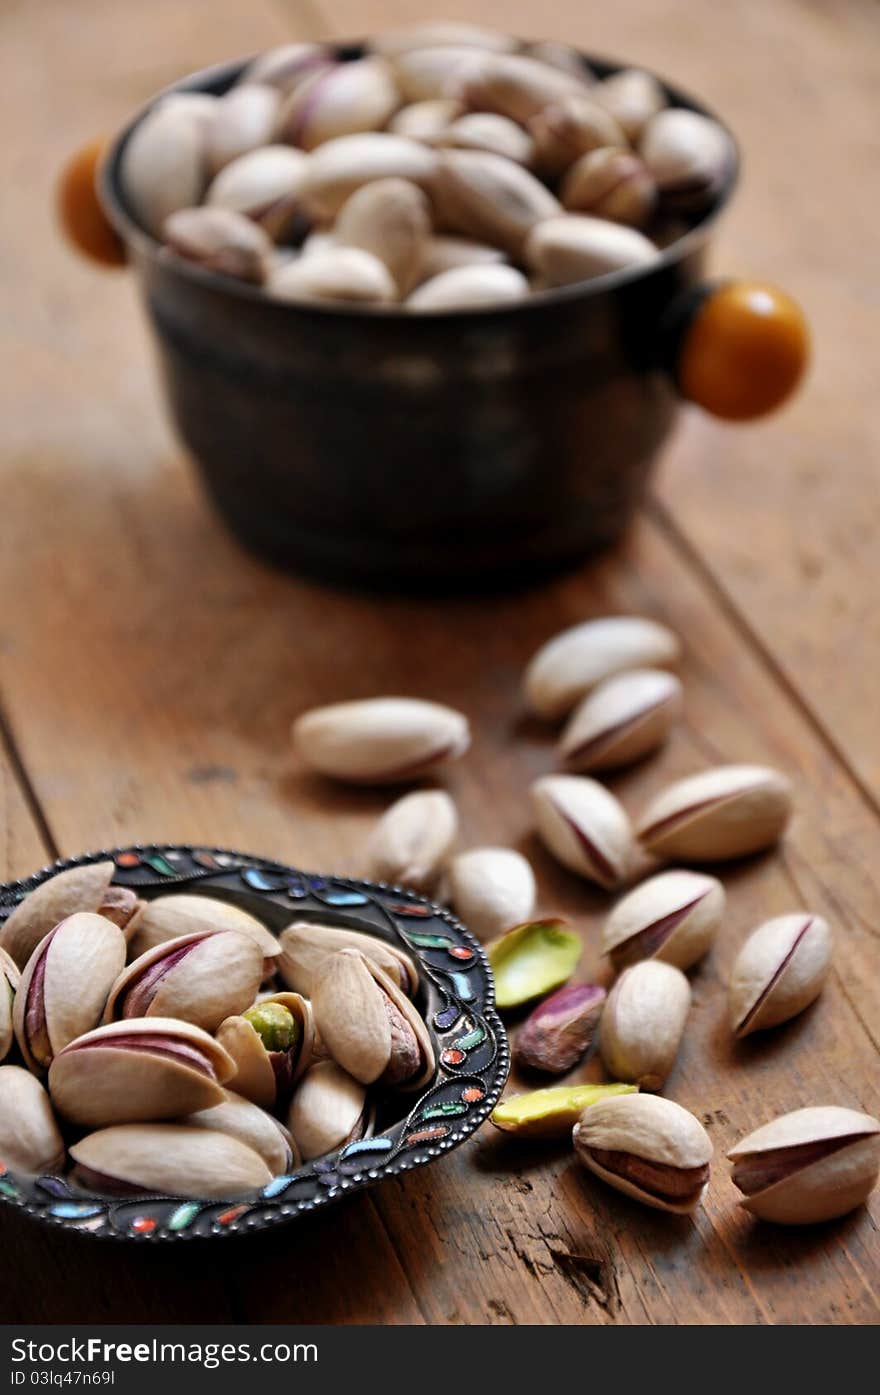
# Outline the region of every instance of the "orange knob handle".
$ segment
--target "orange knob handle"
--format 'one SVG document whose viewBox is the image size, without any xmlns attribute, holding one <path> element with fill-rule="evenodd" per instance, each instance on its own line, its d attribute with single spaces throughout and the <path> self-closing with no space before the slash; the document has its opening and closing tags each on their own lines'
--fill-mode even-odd
<svg viewBox="0 0 880 1395">
<path fill-rule="evenodd" d="M 700 301 L 680 341 L 677 366 L 677 382 L 683 395 L 722 419 L 742 421 L 758 417 L 774 410 L 791 395 L 803 376 L 809 359 L 810 338 L 807 323 L 798 305 L 781 290 L 758 282 L 730 282 L 711 289 Z"/>
<path fill-rule="evenodd" d="M 60 224 L 69 241 L 86 257 L 104 266 L 121 266 L 127 261 L 124 244 L 105 215 L 97 194 L 96 175 L 108 142 L 103 137 L 86 144 L 69 160 L 62 170 L 57 183 L 57 207 Z"/>
</svg>

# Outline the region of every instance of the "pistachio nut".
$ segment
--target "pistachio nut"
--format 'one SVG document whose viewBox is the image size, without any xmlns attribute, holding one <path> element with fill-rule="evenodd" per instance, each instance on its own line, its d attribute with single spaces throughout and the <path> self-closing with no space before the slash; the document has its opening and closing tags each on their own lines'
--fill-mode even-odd
<svg viewBox="0 0 880 1395">
<path fill-rule="evenodd" d="M 424 1085 L 434 1074 L 435 1060 L 430 1035 L 419 1013 L 397 986 L 378 966 L 356 950 L 345 949 L 332 956 L 314 986 L 312 1000 L 317 1031 L 330 1056 L 355 1079 L 366 1085 L 377 1082 L 381 1085 L 412 1090 Z"/>
<path fill-rule="evenodd" d="M 509 51 L 516 47 L 516 40 L 507 34 L 491 28 L 462 21 L 429 21 L 385 30 L 370 40 L 370 50 L 386 55 L 395 55 L 426 48 L 453 47 L 468 47 L 500 52 Z"/>
<path fill-rule="evenodd" d="M 280 114 L 281 98 L 277 89 L 265 83 L 238 83 L 219 100 L 212 120 L 206 132 L 205 156 L 209 173 L 214 176 L 226 165 L 238 157 L 263 146 L 273 143 Z"/>
<path fill-rule="evenodd" d="M 505 264 L 464 266 L 446 271 L 422 283 L 407 299 L 406 308 L 417 313 L 496 306 L 519 301 L 529 294 L 529 283 L 523 275 L 513 267 Z"/>
<path fill-rule="evenodd" d="M 312 1062 L 315 1046 L 315 1034 L 311 1006 L 296 992 L 279 992 L 265 998 L 241 1014 L 228 1017 L 217 1030 L 216 1039 L 233 1061 L 234 1073 L 227 1083 L 229 1089 L 243 1096 L 262 1108 L 273 1109 L 287 1101 L 294 1083 Z"/>
<path fill-rule="evenodd" d="M 659 256 L 658 250 L 650 240 L 637 230 L 604 219 L 575 214 L 565 216 L 548 218 L 532 229 L 525 242 L 524 257 L 529 266 L 551 286 L 562 286 L 634 267 L 647 265 Z"/>
<path fill-rule="evenodd" d="M 366 304 L 383 304 L 397 299 L 396 286 L 385 264 L 372 254 L 357 248 L 333 246 L 324 251 L 316 251 L 272 271 L 267 284 L 268 293 L 275 299 L 292 302 L 332 301 Z"/>
<path fill-rule="evenodd" d="M 517 1035 L 513 1051 L 514 1060 L 520 1068 L 555 1075 L 563 1074 L 572 1069 L 583 1057 L 592 1045 L 606 997 L 605 989 L 596 984 L 567 985 L 554 993 L 533 1010 Z"/>
<path fill-rule="evenodd" d="M 565 983 L 573 974 L 582 953 L 582 944 L 579 936 L 565 927 L 565 923 L 558 919 L 546 919 L 526 923 L 515 927 L 490 943 L 487 948 L 487 955 L 494 974 L 496 1006 L 500 1009 L 516 1007 L 540 997 Z"/>
<path fill-rule="evenodd" d="M 583 213 L 641 229 L 651 220 L 657 201 L 657 189 L 653 178 L 637 155 L 627 150 L 602 147 L 583 155 L 572 164 L 566 173 L 561 190 L 562 203 L 568 212 Z"/>
<path fill-rule="evenodd" d="M 567 1138 L 585 1110 L 606 1098 L 635 1093 L 638 1089 L 635 1085 L 620 1083 L 582 1084 L 552 1087 L 510 1096 L 500 1102 L 490 1115 L 490 1122 L 502 1131 L 526 1138 Z"/>
<path fill-rule="evenodd" d="M 526 44 L 523 50 L 525 56 L 557 69 L 577 79 L 585 86 L 591 86 L 596 82 L 596 77 L 578 50 L 571 45 L 556 41 L 548 40 Z"/>
<path fill-rule="evenodd" d="M 387 809 L 371 834 L 366 853 L 366 874 L 371 879 L 424 892 L 433 889 L 446 863 L 458 833 L 458 816 L 454 802 L 446 791 L 437 789 L 413 791 L 399 799 Z"/>
<path fill-rule="evenodd" d="M 792 795 L 790 782 L 777 771 L 766 767 L 750 765 L 726 765 L 711 768 L 673 783 L 652 800 L 638 823 L 637 835 L 648 850 L 658 856 L 697 861 L 727 860 L 757 852 L 775 843 L 784 831 L 791 813 Z"/>
<path fill-rule="evenodd" d="M 278 967 L 280 976 L 290 989 L 307 997 L 311 996 L 318 979 L 325 970 L 330 959 L 342 949 L 357 950 L 379 967 L 406 996 L 410 997 L 417 991 L 419 984 L 418 970 L 408 954 L 378 936 L 342 927 L 306 921 L 294 921 L 280 933 L 282 952 Z"/>
<path fill-rule="evenodd" d="M 516 850 L 500 847 L 485 847 L 467 850 L 452 859 L 446 878 L 445 890 L 458 915 L 478 938 L 487 940 L 527 921 L 534 911 L 536 896 L 536 885 L 533 871 L 527 859 Z"/>
<path fill-rule="evenodd" d="M 387 56 L 392 65 L 398 86 L 408 103 L 449 97 L 461 101 L 463 82 L 467 76 L 480 71 L 488 55 L 475 46 L 447 44 L 413 49 Z"/>
<path fill-rule="evenodd" d="M 325 252 L 340 245 L 334 231 L 324 228 L 315 228 L 306 236 L 299 249 L 299 255 L 303 257 L 311 255 L 317 252 Z M 291 259 L 296 260 L 297 253 L 293 251 Z"/>
<path fill-rule="evenodd" d="M 420 142 L 401 136 L 383 132 L 370 132 L 336 138 L 323 144 L 310 157 L 303 184 L 303 200 L 318 221 L 332 219 L 355 190 L 377 178 L 400 177 L 424 186 L 430 179 L 436 166 L 436 154 Z"/>
<path fill-rule="evenodd" d="M 739 1204 L 762 1219 L 783 1224 L 806 1224 L 831 1220 L 844 1215 L 866 1201 L 877 1182 L 880 1165 L 880 1121 L 866 1113 L 835 1106 L 810 1106 L 782 1115 L 743 1138 L 727 1155 L 733 1162 L 732 1180 L 746 1198 Z"/>
<path fill-rule="evenodd" d="M 15 998 L 20 983 L 20 972 L 13 959 L 4 950 L 0 949 L 0 1064 L 8 1057 L 14 1039 L 13 1024 L 13 1013 Z"/>
<path fill-rule="evenodd" d="M 301 1080 L 293 1095 L 288 1113 L 288 1127 L 304 1160 L 311 1161 L 359 1139 L 370 1136 L 372 1129 L 372 1113 L 364 1086 L 331 1060 L 323 1060 L 312 1065 Z"/>
<path fill-rule="evenodd" d="M 594 96 L 617 121 L 629 141 L 636 142 L 651 119 L 668 105 L 663 87 L 652 74 L 640 69 L 624 69 L 598 82 L 592 90 Z"/>
<path fill-rule="evenodd" d="M 197 205 L 201 198 L 207 178 L 205 122 L 198 113 L 168 101 L 159 103 L 148 112 L 133 130 L 123 149 L 121 168 L 122 185 L 128 202 L 136 218 L 149 233 L 158 236 L 165 219 L 176 210 Z"/>
<path fill-rule="evenodd" d="M 530 709 L 542 717 L 555 719 L 566 715 L 582 697 L 610 676 L 631 669 L 675 667 L 680 659 L 681 646 L 677 637 L 666 627 L 652 620 L 629 616 L 617 616 L 582 622 L 558 634 L 543 645 L 532 658 L 524 678 L 525 698 Z"/>
<path fill-rule="evenodd" d="M 616 904 L 605 923 L 602 934 L 602 949 L 610 958 L 617 972 L 645 959 L 658 959 L 684 970 L 696 963 L 708 950 L 720 925 L 725 906 L 725 893 L 722 884 L 713 876 L 682 870 L 673 870 L 653 876 L 636 887 Z"/>
<path fill-rule="evenodd" d="M 48 1084 L 53 1103 L 59 1114 L 73 1123 L 95 1127 L 111 1124 L 174 1118 L 220 1104 L 224 1097 L 221 1086 L 230 1080 L 235 1064 L 219 1042 L 194 1025 L 174 1019 L 153 1017 L 112 1023 L 97 1028 L 74 1040 L 57 1053 L 50 1066 Z"/>
<path fill-rule="evenodd" d="M 424 248 L 431 230 L 431 221 L 427 197 L 421 189 L 406 180 L 392 177 L 377 180 L 356 190 L 342 208 L 335 226 L 335 236 L 339 245 L 361 249 L 378 258 L 388 269 L 401 296 L 407 295 L 418 279 Z"/>
<path fill-rule="evenodd" d="M 172 110 L 179 115 L 184 115 L 195 120 L 198 124 L 203 136 L 206 136 L 209 125 L 216 113 L 219 97 L 210 93 L 194 90 L 176 90 L 159 97 L 153 109 Z"/>
<path fill-rule="evenodd" d="M 602 148 L 627 149 L 627 139 L 617 122 L 592 95 L 593 89 L 584 89 L 582 85 L 578 89 L 542 108 L 531 117 L 528 127 L 534 141 L 536 165 L 549 177 L 558 177 L 587 153 Z"/>
<path fill-rule="evenodd" d="M 234 931 L 255 941 L 263 956 L 264 978 L 274 972 L 275 962 L 280 952 L 280 943 L 256 917 L 232 903 L 204 895 L 181 893 L 162 895 L 142 904 L 130 924 L 129 958 L 133 960 L 159 945 L 194 932 Z"/>
<path fill-rule="evenodd" d="M 42 883 L 17 905 L 0 930 L 0 947 L 6 951 L 19 968 L 23 969 L 38 944 L 63 920 L 79 911 L 90 911 L 102 915 L 126 931 L 141 903 L 135 892 L 128 888 L 112 886 L 110 882 L 115 870 L 113 862 L 106 861 L 71 868 L 59 873 Z"/>
<path fill-rule="evenodd" d="M 522 54 L 487 56 L 479 66 L 463 71 L 456 87 L 449 89 L 450 95 L 461 95 L 466 104 L 474 110 L 498 113 L 522 125 L 554 103 L 583 95 L 584 85 L 581 78 L 554 66 Z"/>
<path fill-rule="evenodd" d="M 681 1214 L 694 1210 L 702 1198 L 708 1179 L 713 1146 L 704 1128 L 689 1111 L 667 1099 L 651 1095 L 634 1094 L 601 1100 L 584 1111 L 573 1131 L 574 1149 L 587 1168 L 610 1185 L 653 1208 Z"/>
<path fill-rule="evenodd" d="M 254 1002 L 263 976 L 263 958 L 260 948 L 253 939 L 236 931 L 194 931 L 159 944 L 139 957 L 120 973 L 112 987 L 107 1001 L 104 1018 L 108 1022 L 130 1018 L 173 1017 L 213 1033 L 224 1019 L 243 1010 Z"/>
<path fill-rule="evenodd" d="M 691 1001 L 690 985 L 682 971 L 673 965 L 657 960 L 644 960 L 625 969 L 613 985 L 602 1014 L 599 1032 L 599 1048 L 605 1067 L 614 1078 L 632 1082 L 649 1091 L 661 1090 L 672 1068 L 679 1049 Z"/>
<path fill-rule="evenodd" d="M 152 1192 L 209 1200 L 225 1199 L 248 1193 L 267 1185 L 272 1175 L 263 1158 L 249 1146 L 227 1133 L 180 1124 L 130 1123 L 101 1129 L 78 1140 L 69 1150 L 74 1164 L 72 1178 L 80 1185 L 97 1194 L 128 1195 Z"/>
<path fill-rule="evenodd" d="M 483 266 L 504 263 L 505 258 L 501 249 L 469 239 L 447 235 L 435 235 L 429 238 L 424 248 L 419 274 L 419 281 L 423 283 L 448 271 L 464 266 L 479 265 Z"/>
<path fill-rule="evenodd" d="M 733 165 L 733 148 L 728 134 L 717 122 L 699 113 L 681 108 L 669 108 L 660 112 L 647 123 L 640 140 L 639 153 L 658 186 L 664 207 L 673 211 L 692 215 L 701 212 L 713 202 L 729 178 Z"/>
<path fill-rule="evenodd" d="M 738 1038 L 780 1024 L 800 1013 L 819 995 L 829 971 L 832 946 L 831 926 L 821 917 L 802 912 L 770 919 L 753 931 L 742 946 L 733 966 L 730 985 L 730 1019 L 732 1029 Z"/>
<path fill-rule="evenodd" d="M 266 279 L 271 263 L 273 244 L 267 233 L 244 214 L 221 208 L 200 206 L 176 211 L 167 218 L 162 227 L 162 236 L 166 247 L 178 256 L 194 262 L 209 271 L 259 285 Z"/>
<path fill-rule="evenodd" d="M 554 221 L 562 209 L 553 194 L 533 175 L 519 165 L 497 154 L 475 150 L 447 150 L 439 152 L 431 190 L 436 215 L 444 229 L 498 245 L 515 257 L 519 256 L 529 231 L 544 220 Z"/>
<path fill-rule="evenodd" d="M 460 102 L 450 98 L 435 98 L 408 104 L 398 110 L 388 123 L 387 129 L 390 133 L 433 144 L 464 111 Z"/>
<path fill-rule="evenodd" d="M 290 92 L 301 82 L 318 68 L 322 68 L 335 62 L 332 49 L 327 44 L 311 42 L 294 42 L 275 47 L 256 56 L 243 72 L 239 81 L 241 85 L 261 84 L 275 87 L 282 93 Z"/>
<path fill-rule="evenodd" d="M 384 697 L 332 704 L 306 712 L 293 725 L 293 743 L 305 764 L 331 778 L 362 784 L 388 784 L 412 780 L 444 762 L 460 757 L 471 743 L 468 722 L 460 712 L 436 702 L 400 697 Z"/>
<path fill-rule="evenodd" d="M 93 1028 L 100 1022 L 108 995 L 125 962 L 126 945 L 123 931 L 103 917 L 89 912 L 78 912 L 64 920 L 42 940 L 24 968 L 15 1003 L 13 1023 L 20 1050 L 28 1067 L 38 1073 L 47 1070 L 54 1056 L 71 1041 Z"/>
<path fill-rule="evenodd" d="M 526 166 L 531 164 L 535 154 L 534 141 L 527 131 L 507 117 L 490 112 L 468 112 L 452 121 L 442 133 L 437 136 L 435 144 L 441 147 L 489 151 Z"/>
<path fill-rule="evenodd" d="M 243 214 L 264 229 L 274 240 L 279 241 L 290 235 L 300 215 L 300 192 L 304 179 L 308 158 L 303 152 L 284 145 L 267 145 L 238 157 L 226 165 L 210 184 L 205 199 L 206 205 Z"/>
<path fill-rule="evenodd" d="M 360 132 L 381 130 L 400 105 L 401 97 L 389 65 L 381 57 L 368 57 L 352 61 L 338 62 L 317 68 L 300 82 L 284 101 L 276 127 L 278 139 L 309 151 L 331 139 Z"/>
<path fill-rule="evenodd" d="M 223 1102 L 203 1111 L 186 1116 L 181 1122 L 188 1127 L 212 1130 L 239 1140 L 254 1150 L 263 1160 L 273 1176 L 285 1174 L 300 1165 L 300 1156 L 286 1127 L 270 1114 L 242 1096 L 226 1090 Z"/>
<path fill-rule="evenodd" d="M 571 717 L 560 738 L 559 753 L 562 762 L 571 770 L 589 772 L 616 768 L 629 764 L 653 751 L 665 740 L 681 711 L 683 690 L 679 678 L 666 670 L 634 669 L 610 677 L 602 682 L 584 698 Z"/>
<path fill-rule="evenodd" d="M 549 775 L 536 780 L 531 788 L 531 799 L 538 832 L 548 851 L 569 870 L 592 881 L 607 889 L 614 889 L 628 876 L 635 854 L 635 846 L 629 820 L 619 801 L 603 786 L 596 781 L 583 776 Z"/>
<path fill-rule="evenodd" d="M 64 1144 L 55 1119 L 48 1094 L 37 1078 L 23 1067 L 3 1064 L 0 1068 L 0 1158 L 5 1166 L 32 1175 L 55 1172 L 63 1166 L 65 1151 Z"/>
</svg>

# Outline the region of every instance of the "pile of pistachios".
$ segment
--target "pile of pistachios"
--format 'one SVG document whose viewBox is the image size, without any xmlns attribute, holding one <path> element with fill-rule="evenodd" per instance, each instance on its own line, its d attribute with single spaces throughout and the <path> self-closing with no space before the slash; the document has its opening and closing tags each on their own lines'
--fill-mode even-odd
<svg viewBox="0 0 880 1395">
<path fill-rule="evenodd" d="M 649 263 L 713 205 L 733 173 L 732 141 L 718 123 L 690 109 L 671 106 L 664 87 L 648 72 L 629 68 L 599 79 L 572 47 L 553 43 L 524 44 L 506 34 L 468 24 L 428 24 L 378 35 L 352 57 L 319 43 L 294 43 L 260 54 L 223 95 L 183 90 L 161 97 L 135 129 L 124 151 L 122 177 L 129 204 L 143 227 L 175 254 L 214 272 L 262 287 L 277 300 L 396 306 L 426 312 L 511 303 L 542 290 Z"/>
<path fill-rule="evenodd" d="M 69 1167 L 72 1181 L 103 1194 L 165 1193 L 221 1199 L 259 1188 L 298 1165 L 372 1133 L 376 1093 L 417 1090 L 434 1076 L 435 1060 L 431 1036 L 412 1000 L 420 980 L 409 955 L 375 935 L 296 920 L 275 938 L 257 918 L 235 905 L 204 895 L 170 894 L 142 902 L 133 890 L 111 885 L 115 864 L 105 861 L 61 871 L 20 901 L 0 931 L 0 1062 L 0 1087 L 0 1156 L 7 1166 L 37 1176 Z"/>
<path fill-rule="evenodd" d="M 520 1069 L 548 1078 L 570 1073 L 596 1047 L 610 1083 L 554 1086 L 505 1098 L 491 1116 L 496 1127 L 527 1138 L 571 1136 L 579 1158 L 603 1181 L 654 1208 L 685 1213 L 700 1204 L 714 1148 L 701 1122 L 680 1105 L 659 1095 L 675 1065 L 692 1003 L 687 972 L 707 954 L 725 919 L 725 891 L 720 879 L 704 870 L 660 864 L 715 864 L 768 849 L 783 835 L 792 811 L 792 788 L 783 774 L 761 765 L 733 764 L 708 768 L 666 786 L 634 820 L 596 774 L 619 769 L 658 750 L 682 708 L 682 684 L 674 672 L 682 646 L 664 625 L 634 616 L 584 621 L 552 639 L 532 658 L 523 681 L 526 706 L 537 718 L 564 722 L 557 749 L 560 772 L 540 776 L 530 788 L 534 829 L 551 855 L 569 871 L 609 892 L 625 891 L 606 917 L 601 940 L 613 980 L 611 987 L 570 983 L 582 953 L 582 938 L 555 917 L 536 918 L 536 880 L 526 857 L 512 848 L 480 847 L 457 852 L 458 812 L 445 789 L 420 789 L 402 796 L 381 817 L 366 846 L 365 874 L 445 899 L 487 945 L 499 1010 L 538 1003 L 517 1031 L 512 1054 Z M 858 1110 L 820 1103 L 766 1122 L 732 1148 L 733 1176 L 747 1210 L 764 1219 L 793 1224 L 832 1219 L 863 1203 L 876 1183 L 880 1164 L 880 1121 Z M 293 724 L 293 742 L 304 764 L 332 779 L 385 786 L 430 774 L 469 749 L 467 717 L 437 702 L 382 696 L 308 711 Z M 829 972 L 833 937 L 826 919 L 808 910 L 797 909 L 762 923 L 743 939 L 729 978 L 728 1030 L 738 1039 L 788 1021 L 817 999 Z"/>
</svg>

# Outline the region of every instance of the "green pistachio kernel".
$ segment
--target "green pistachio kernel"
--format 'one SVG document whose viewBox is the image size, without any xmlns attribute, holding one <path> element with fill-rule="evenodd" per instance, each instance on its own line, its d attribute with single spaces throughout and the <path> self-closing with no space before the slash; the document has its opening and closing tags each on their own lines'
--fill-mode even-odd
<svg viewBox="0 0 880 1395">
<path fill-rule="evenodd" d="M 243 1017 L 253 1026 L 268 1051 L 286 1051 L 296 1044 L 299 1029 L 298 1024 L 290 1011 L 280 1003 L 265 1002 L 256 1005 L 243 1013 Z"/>
</svg>

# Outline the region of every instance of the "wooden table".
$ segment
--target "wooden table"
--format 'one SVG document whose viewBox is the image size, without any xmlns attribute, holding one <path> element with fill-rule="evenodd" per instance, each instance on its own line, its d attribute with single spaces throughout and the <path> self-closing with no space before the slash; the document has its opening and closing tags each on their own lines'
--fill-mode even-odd
<svg viewBox="0 0 880 1395">
<path fill-rule="evenodd" d="M 878 13 L 870 2 L 637 0 L 611 7 L 482 0 L 481 18 L 525 32 L 547 32 L 666 71 L 713 101 L 742 137 L 746 179 L 718 239 L 716 267 L 779 281 L 803 301 L 816 331 L 815 369 L 801 399 L 769 424 L 728 430 L 692 413 L 668 448 L 650 505 L 620 553 L 523 597 L 436 603 L 341 595 L 275 572 L 240 553 L 209 510 L 162 419 L 147 339 L 131 280 L 89 269 L 60 244 L 49 213 L 52 176 L 76 142 L 116 126 L 139 101 L 186 70 L 293 36 L 344 34 L 432 12 L 410 0 L 156 0 L 136 7 L 97 0 L 6 0 L 0 25 L 5 62 L 3 176 L 7 215 L 0 344 L 4 388 L 0 573 L 0 874 L 20 876 L 58 855 L 134 840 L 201 840 L 251 849 L 307 866 L 355 871 L 366 832 L 384 802 L 379 794 L 332 792 L 298 775 L 287 744 L 290 717 L 315 702 L 390 690 L 436 697 L 467 709 L 476 727 L 473 753 L 449 777 L 470 841 L 510 842 L 531 853 L 541 880 L 541 907 L 569 914 L 585 934 L 585 973 L 594 973 L 603 899 L 555 868 L 531 841 L 525 788 L 551 761 L 551 735 L 522 719 L 517 688 L 524 661 L 543 638 L 581 617 L 627 610 L 662 617 L 685 637 L 688 717 L 662 756 L 614 783 L 633 809 L 669 778 L 719 760 L 769 761 L 795 777 L 798 812 L 781 852 L 729 869 L 730 914 L 716 950 L 695 976 L 692 1024 L 668 1091 L 707 1122 L 719 1158 L 704 1208 L 686 1221 L 643 1210 L 584 1175 L 565 1148 L 519 1147 L 487 1129 L 449 1159 L 273 1235 L 215 1249 L 129 1250 L 45 1231 L 4 1210 L 0 1256 L 5 1321 L 166 1320 L 436 1323 L 856 1322 L 877 1319 L 877 1204 L 835 1225 L 791 1232 L 754 1225 L 740 1209 L 722 1155 L 737 1137 L 778 1111 L 817 1101 L 877 1110 L 880 793 L 876 313 L 876 203 L 867 181 L 877 147 Z M 735 948 L 759 920 L 804 905 L 830 917 L 838 936 L 833 975 L 820 1003 L 787 1027 L 734 1048 L 724 1021 L 724 985 Z"/>
</svg>

